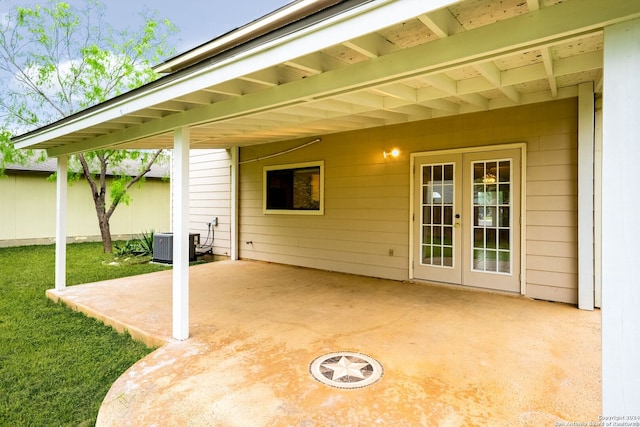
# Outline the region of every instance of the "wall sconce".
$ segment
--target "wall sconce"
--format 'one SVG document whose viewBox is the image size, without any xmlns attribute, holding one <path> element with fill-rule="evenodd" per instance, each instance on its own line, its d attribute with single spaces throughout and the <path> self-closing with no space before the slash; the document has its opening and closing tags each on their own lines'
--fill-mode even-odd
<svg viewBox="0 0 640 427">
<path fill-rule="evenodd" d="M 397 148 L 394 148 L 390 151 L 383 151 L 383 156 L 385 159 L 389 157 L 393 157 L 395 158 L 399 156 L 400 152 Z"/>
</svg>

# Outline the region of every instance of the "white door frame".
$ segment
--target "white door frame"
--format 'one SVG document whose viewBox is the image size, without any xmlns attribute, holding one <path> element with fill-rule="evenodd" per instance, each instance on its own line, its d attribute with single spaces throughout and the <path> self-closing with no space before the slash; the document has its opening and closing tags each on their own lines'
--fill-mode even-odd
<svg viewBox="0 0 640 427">
<path fill-rule="evenodd" d="M 526 257 L 525 249 L 526 237 L 526 142 L 462 148 L 416 152 L 410 154 L 410 202 L 409 222 L 410 226 L 409 233 L 409 280 L 415 280 L 414 267 L 414 234 L 416 223 L 415 218 L 416 218 L 414 193 L 415 189 L 415 162 L 417 157 L 435 155 L 460 154 L 499 150 L 520 149 L 521 157 L 520 161 L 521 167 L 520 215 L 520 270 L 519 274 L 520 280 L 520 295 L 526 295 Z"/>
</svg>

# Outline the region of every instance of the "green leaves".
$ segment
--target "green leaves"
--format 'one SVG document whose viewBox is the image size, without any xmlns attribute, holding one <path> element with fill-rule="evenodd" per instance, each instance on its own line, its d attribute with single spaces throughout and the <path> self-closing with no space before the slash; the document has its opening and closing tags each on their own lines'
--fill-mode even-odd
<svg viewBox="0 0 640 427">
<path fill-rule="evenodd" d="M 106 100 L 157 78 L 151 67 L 154 62 L 173 53 L 173 49 L 168 47 L 167 38 L 178 31 L 168 20 L 161 20 L 155 15 L 141 13 L 141 26 L 135 30 L 128 29 L 117 30 L 104 20 L 105 5 L 92 0 L 86 0 L 85 5 L 77 9 L 64 2 L 55 2 L 50 0 L 44 6 L 18 7 L 0 22 L 0 72 L 11 75 L 14 79 L 3 79 L 0 83 L 0 115 L 3 119 L 2 127 L 13 133 L 20 133 L 43 125 Z"/>
<path fill-rule="evenodd" d="M 109 190 L 110 192 L 110 197 L 113 203 L 117 204 L 122 203 L 128 206 L 131 200 L 131 196 L 127 192 L 127 184 L 131 178 L 127 176 L 121 176 L 114 180 L 111 185 Z"/>
<path fill-rule="evenodd" d="M 178 30 L 167 20 L 160 20 L 156 14 L 140 13 L 141 25 L 136 29 L 116 29 L 104 20 L 106 6 L 94 0 L 86 0 L 83 6 L 76 8 L 66 3 L 49 0 L 44 6 L 18 7 L 0 22 L 0 72 L 13 77 L 0 80 L 0 177 L 4 171 L 4 164 L 34 162 L 40 158 L 27 151 L 17 152 L 10 141 L 10 135 L 21 134 L 61 119 L 152 81 L 158 77 L 151 68 L 152 64 L 173 53 L 166 40 Z M 157 152 L 141 153 L 126 151 L 103 151 L 95 153 L 85 153 L 88 160 L 86 166 L 80 157 L 70 162 L 71 175 L 77 177 L 83 176 L 91 187 L 98 218 L 101 223 L 107 222 L 118 204 L 132 202 L 127 191 L 133 183 L 140 182 L 157 156 Z M 104 178 L 108 174 L 119 176 L 108 190 Z M 141 162 L 138 170 L 122 170 L 124 164 Z M 112 204 L 107 208 L 105 198 L 108 192 Z"/>
</svg>

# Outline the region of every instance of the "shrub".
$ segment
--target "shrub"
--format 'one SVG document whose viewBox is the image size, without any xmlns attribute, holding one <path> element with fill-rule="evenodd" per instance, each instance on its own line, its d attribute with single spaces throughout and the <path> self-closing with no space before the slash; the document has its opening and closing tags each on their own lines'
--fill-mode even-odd
<svg viewBox="0 0 640 427">
<path fill-rule="evenodd" d="M 116 256 L 126 256 L 149 257 L 153 257 L 153 250 L 154 230 L 141 232 L 141 235 L 133 239 L 128 240 L 121 244 L 119 243 L 114 244 Z"/>
</svg>

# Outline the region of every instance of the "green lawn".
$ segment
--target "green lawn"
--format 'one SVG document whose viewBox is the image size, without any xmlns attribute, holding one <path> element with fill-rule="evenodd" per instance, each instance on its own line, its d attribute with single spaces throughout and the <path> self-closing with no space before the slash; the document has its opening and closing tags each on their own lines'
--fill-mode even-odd
<svg viewBox="0 0 640 427">
<path fill-rule="evenodd" d="M 48 300 L 44 291 L 54 287 L 54 246 L 30 246 L 14 248 L 0 248 L 0 426 L 85 426 L 94 425 L 101 402 L 113 382 L 129 367 L 152 350 L 124 335 L 118 334 L 110 327 Z M 101 243 L 84 243 L 68 245 L 67 260 L 67 285 L 79 284 L 157 271 L 167 267 L 147 264 L 120 266 L 106 265 L 114 258 L 103 253 Z"/>
</svg>

